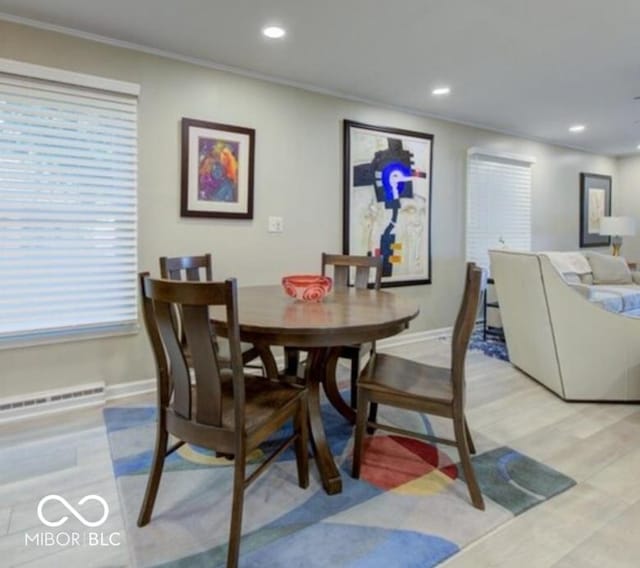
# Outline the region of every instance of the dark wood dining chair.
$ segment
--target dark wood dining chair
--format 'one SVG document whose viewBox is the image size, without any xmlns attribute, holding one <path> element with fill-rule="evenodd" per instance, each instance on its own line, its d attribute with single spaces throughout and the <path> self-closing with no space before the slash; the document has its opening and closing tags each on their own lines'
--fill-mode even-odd
<svg viewBox="0 0 640 568">
<path fill-rule="evenodd" d="M 213 281 L 213 268 L 212 255 L 208 253 L 202 255 L 171 257 L 160 257 L 159 261 L 160 267 L 161 278 L 179 281 Z M 252 345 L 245 342 L 241 343 L 243 364 L 247 367 L 252 368 L 258 368 L 264 371 L 263 365 L 251 365 L 250 363 L 260 356 L 259 351 Z M 220 354 L 223 365 L 228 364 L 229 354 L 225 352 L 226 343 L 223 341 L 218 343 L 218 348 L 222 347 L 222 353 Z M 184 335 L 180 338 L 184 341 Z"/>
<path fill-rule="evenodd" d="M 391 355 L 374 353 L 358 379 L 358 401 L 352 471 L 353 478 L 359 478 L 362 458 L 365 430 L 367 426 L 438 443 L 456 446 L 473 505 L 479 509 L 484 509 L 484 501 L 476 479 L 469 453 L 476 453 L 465 416 L 465 360 L 469 342 L 475 324 L 483 278 L 482 270 L 469 262 L 466 272 L 466 282 L 463 298 L 453 331 L 450 368 L 431 366 Z M 385 405 L 453 419 L 454 440 L 428 436 L 380 423 L 370 417 L 369 404 Z"/>
<path fill-rule="evenodd" d="M 374 288 L 379 291 L 381 285 L 382 269 L 382 257 L 375 256 L 338 255 L 322 253 L 322 274 L 326 276 L 330 266 L 333 270 L 334 289 L 343 289 L 349 286 L 351 268 L 355 268 L 354 283 L 355 288 L 360 289 Z M 357 381 L 360 369 L 361 357 L 376 347 L 372 344 L 350 345 L 342 346 L 338 356 L 350 360 L 351 408 L 357 408 Z M 372 275 L 374 280 L 370 283 Z"/>
<path fill-rule="evenodd" d="M 161 276 L 164 279 L 168 279 L 180 281 L 184 280 L 189 281 L 213 281 L 213 268 L 212 255 L 208 253 L 202 255 L 171 257 L 160 257 L 159 261 Z"/>
<path fill-rule="evenodd" d="M 155 358 L 157 373 L 157 401 L 158 413 L 155 449 L 144 498 L 138 520 L 138 527 L 149 523 L 159 487 L 165 458 L 186 442 L 235 457 L 233 491 L 227 566 L 237 567 L 241 534 L 244 491 L 288 446 L 295 444 L 298 479 L 301 488 L 307 488 L 309 480 L 308 471 L 307 388 L 267 381 L 263 378 L 244 374 L 240 344 L 236 280 L 232 279 L 222 282 L 183 282 L 151 279 L 146 272 L 139 275 L 142 296 L 144 320 Z M 209 315 L 209 306 L 225 306 L 231 359 L 230 369 L 221 366 L 217 357 Z M 248 477 L 245 473 L 245 460 L 248 455 L 289 420 L 293 420 L 293 433 Z M 174 325 L 172 314 L 175 306 L 180 306 L 186 343 L 182 342 Z M 189 350 L 196 381 L 192 387 L 185 355 L 185 344 Z M 168 447 L 168 435 L 179 439 L 175 445 Z"/>
<path fill-rule="evenodd" d="M 341 255 L 336 254 L 322 253 L 321 262 L 321 274 L 327 276 L 331 276 L 333 280 L 333 290 L 345 289 L 351 285 L 358 289 L 365 289 L 369 288 L 380 289 L 382 273 L 382 257 L 376 256 Z M 357 401 L 357 382 L 362 355 L 376 348 L 371 344 L 364 345 L 347 345 L 340 348 L 338 357 L 349 359 L 350 363 L 351 397 L 351 407 L 356 409 Z M 294 349 L 285 350 L 287 365 L 287 374 L 294 374 L 299 364 L 299 351 Z M 331 372 L 336 368 L 333 363 L 326 368 Z M 352 272 L 354 277 L 352 285 L 351 280 Z"/>
</svg>

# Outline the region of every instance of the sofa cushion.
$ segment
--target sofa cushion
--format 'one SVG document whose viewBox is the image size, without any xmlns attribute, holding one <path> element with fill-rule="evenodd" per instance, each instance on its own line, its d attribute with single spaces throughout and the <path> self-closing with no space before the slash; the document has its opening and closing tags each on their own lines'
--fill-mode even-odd
<svg viewBox="0 0 640 568">
<path fill-rule="evenodd" d="M 591 272 L 591 268 L 588 261 L 583 253 L 578 251 L 551 251 L 540 253 L 547 256 L 552 264 L 560 274 L 569 273 L 575 273 L 579 275 Z"/>
<path fill-rule="evenodd" d="M 633 282 L 630 270 L 624 258 L 590 252 L 587 252 L 586 256 L 592 269 L 594 284 L 632 284 Z"/>
<path fill-rule="evenodd" d="M 622 285 L 618 286 L 612 285 L 592 285 L 591 299 L 593 300 L 597 294 L 605 294 L 608 296 L 614 294 L 620 297 L 622 304 L 621 309 L 616 309 L 617 312 L 627 312 L 633 310 L 640 309 L 640 287 L 633 285 L 626 286 Z"/>
<path fill-rule="evenodd" d="M 621 313 L 623 310 L 623 300 L 620 295 L 612 292 L 601 290 L 597 290 L 595 286 L 591 289 L 590 301 L 600 306 L 605 310 L 616 313 Z"/>
</svg>

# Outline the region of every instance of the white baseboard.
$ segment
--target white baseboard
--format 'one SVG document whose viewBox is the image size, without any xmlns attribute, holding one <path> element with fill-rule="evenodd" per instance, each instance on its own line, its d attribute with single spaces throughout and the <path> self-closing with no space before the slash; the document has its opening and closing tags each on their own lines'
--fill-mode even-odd
<svg viewBox="0 0 640 568">
<path fill-rule="evenodd" d="M 150 393 L 156 390 L 156 378 L 150 378 L 142 380 L 108 385 L 101 383 L 94 383 L 65 388 L 26 394 L 0 399 L 0 424 L 42 416 L 86 407 L 103 406 L 106 402 L 122 398 Z M 386 349 L 450 336 L 452 332 L 452 327 L 431 330 L 400 334 L 377 342 L 377 348 Z M 275 359 L 279 368 L 284 365 L 284 355 L 277 355 Z"/>
<path fill-rule="evenodd" d="M 35 418 L 50 414 L 81 408 L 104 405 L 105 399 L 105 384 L 100 382 L 38 392 L 8 397 L 0 399 L 0 424 L 31 418 Z"/>
<path fill-rule="evenodd" d="M 130 396 L 154 392 L 156 387 L 156 379 L 149 379 L 107 386 L 103 383 L 94 383 L 15 396 L 0 399 L 0 424 L 40 417 L 51 414 L 90 407 L 103 406 L 108 401 Z"/>
<path fill-rule="evenodd" d="M 441 328 L 416 332 L 404 333 L 387 338 L 384 339 L 377 342 L 377 348 L 383 348 L 383 349 L 402 346 L 441 338 L 448 338 L 452 335 L 453 327 L 445 327 Z"/>
<path fill-rule="evenodd" d="M 150 393 L 156 390 L 156 378 L 151 378 L 142 380 L 111 385 L 107 385 L 105 392 L 105 401 L 109 401 L 127 397 Z"/>
</svg>

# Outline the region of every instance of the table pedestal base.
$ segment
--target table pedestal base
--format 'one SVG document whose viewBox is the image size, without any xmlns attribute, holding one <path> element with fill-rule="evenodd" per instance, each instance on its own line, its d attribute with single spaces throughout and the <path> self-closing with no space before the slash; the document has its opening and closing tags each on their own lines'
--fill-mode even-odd
<svg viewBox="0 0 640 568">
<path fill-rule="evenodd" d="M 336 383 L 335 370 L 339 348 L 305 348 L 308 354 L 304 369 L 304 376 L 303 380 L 308 389 L 308 409 L 311 443 L 324 490 L 330 495 L 337 494 L 342 491 L 342 480 L 327 440 L 321 413 L 321 405 L 320 386 L 323 385 L 327 397 L 333 406 L 337 408 L 349 420 L 353 422 L 355 418 L 355 414 L 342 399 L 338 391 Z M 256 345 L 266 370 L 268 378 L 272 380 L 281 380 L 289 376 L 294 381 L 296 377 L 291 366 L 285 370 L 286 376 L 279 375 L 276 363 L 269 346 L 263 345 Z"/>
<path fill-rule="evenodd" d="M 309 349 L 308 359 L 305 368 L 305 380 L 309 390 L 308 396 L 309 412 L 309 419 L 313 449 L 324 489 L 330 495 L 337 494 L 342 491 L 342 479 L 327 441 L 321 414 L 320 395 L 320 383 L 325 384 L 326 366 L 329 350 L 325 348 Z"/>
</svg>

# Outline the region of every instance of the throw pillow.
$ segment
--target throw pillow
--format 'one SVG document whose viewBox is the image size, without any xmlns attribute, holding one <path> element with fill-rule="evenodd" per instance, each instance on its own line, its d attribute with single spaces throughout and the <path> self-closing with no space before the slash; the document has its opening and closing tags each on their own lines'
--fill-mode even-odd
<svg viewBox="0 0 640 568">
<path fill-rule="evenodd" d="M 625 259 L 621 257 L 617 257 L 591 252 L 586 253 L 587 259 L 592 269 L 594 284 L 633 284 L 632 276 Z"/>
</svg>

